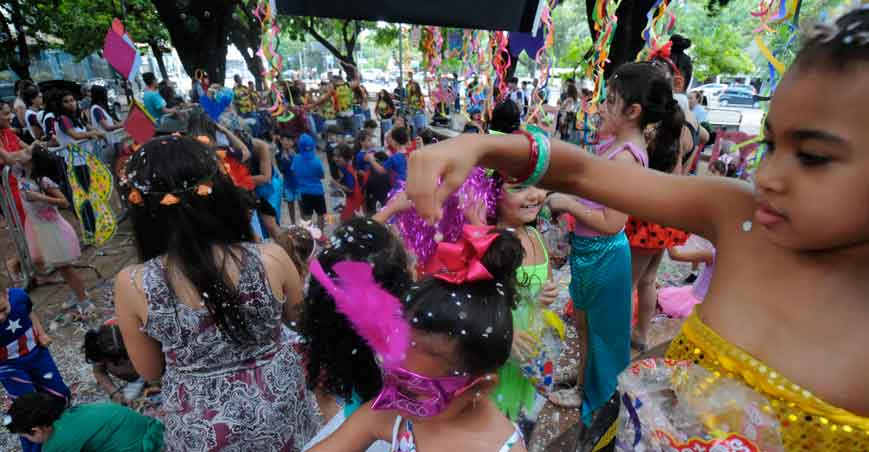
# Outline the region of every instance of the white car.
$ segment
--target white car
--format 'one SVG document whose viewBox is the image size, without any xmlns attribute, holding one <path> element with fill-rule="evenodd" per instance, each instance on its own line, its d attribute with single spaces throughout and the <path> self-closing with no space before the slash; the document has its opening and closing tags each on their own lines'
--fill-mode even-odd
<svg viewBox="0 0 869 452">
<path fill-rule="evenodd" d="M 689 90 L 689 92 L 700 91 L 707 100 L 709 106 L 717 105 L 717 100 L 720 95 L 728 85 L 719 83 L 712 83 L 708 84 L 704 84 Z"/>
</svg>

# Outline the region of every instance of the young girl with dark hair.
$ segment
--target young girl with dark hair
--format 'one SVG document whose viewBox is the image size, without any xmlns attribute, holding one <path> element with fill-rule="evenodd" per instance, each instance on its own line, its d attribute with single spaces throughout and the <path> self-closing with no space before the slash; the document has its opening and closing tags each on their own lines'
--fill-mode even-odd
<svg viewBox="0 0 869 452">
<path fill-rule="evenodd" d="M 105 132 L 110 132 L 118 129 L 123 128 L 123 123 L 114 123 L 118 119 L 109 113 L 108 96 L 106 88 L 99 85 L 95 85 L 91 87 L 92 104 L 90 108 L 89 116 L 91 121 L 91 128 Z"/>
<path fill-rule="evenodd" d="M 126 349 L 116 320 L 112 319 L 106 322 L 97 330 L 90 330 L 86 332 L 83 347 L 86 361 L 92 364 L 94 378 L 97 383 L 106 393 L 113 402 L 122 404 L 136 399 L 141 395 L 145 382 L 135 370 Z M 112 376 L 125 382 L 119 386 L 114 383 Z"/>
<path fill-rule="evenodd" d="M 864 123 L 869 111 L 869 8 L 862 6 L 838 19 L 834 25 L 815 29 L 777 87 L 765 124 L 766 155 L 754 175 L 754 184 L 730 178 L 681 177 L 605 161 L 553 139 L 549 167 L 538 186 L 579 194 L 658 223 L 669 224 L 709 239 L 716 247 L 716 269 L 703 304 L 697 305 L 666 352 L 669 359 L 691 363 L 715 380 L 752 392 L 769 402 L 755 407 L 760 412 L 776 416 L 783 451 L 869 449 L 869 394 L 865 385 L 869 364 L 863 357 L 869 338 L 869 314 L 867 269 L 869 265 L 869 130 Z M 408 193 L 423 218 L 437 219 L 440 205 L 476 165 L 490 166 L 512 176 L 526 173 L 529 160 L 529 145 L 522 137 L 483 137 L 461 136 L 415 154 L 411 162 Z M 701 384 L 694 400 L 704 400 L 710 395 Z M 741 422 L 729 426 L 741 434 Z M 824 96 L 805 96 L 822 91 Z"/>
<path fill-rule="evenodd" d="M 579 356 L 583 419 L 588 424 L 594 412 L 613 396 L 616 385 L 616 377 L 627 366 L 630 356 L 631 284 L 631 255 L 629 243 L 623 231 L 628 216 L 604 205 L 562 194 L 555 194 L 548 199 L 552 210 L 570 213 L 576 220 L 576 226 L 571 236 L 571 278 L 570 293 L 574 304 L 578 331 L 586 339 Z M 675 164 L 676 156 L 674 145 L 681 131 L 683 116 L 673 97 L 670 85 L 651 63 L 632 63 L 621 66 L 609 81 L 606 103 L 602 105 L 600 133 L 612 138 L 598 148 L 598 154 L 621 165 L 650 167 L 659 171 L 670 171 Z M 579 405 L 576 397 L 562 397 L 552 402 L 564 406 Z M 656 132 L 647 149 L 644 131 L 653 125 Z"/>
<path fill-rule="evenodd" d="M 95 307 L 87 295 L 83 282 L 72 265 L 81 255 L 78 237 L 72 226 L 60 214 L 57 208 L 68 208 L 69 202 L 61 192 L 57 181 L 63 180 L 63 176 L 60 172 L 61 165 L 57 156 L 42 148 L 33 149 L 31 160 L 20 163 L 25 172 L 19 175 L 18 184 L 26 214 L 24 226 L 30 255 L 34 260 L 56 268 L 75 296 L 63 304 L 64 309 L 76 309 L 82 314 L 92 311 Z"/>
<path fill-rule="evenodd" d="M 237 188 L 221 170 L 214 152 L 197 140 L 174 136 L 151 139 L 128 162 L 130 213 L 139 253 L 144 263 L 121 270 L 115 282 L 117 320 L 130 358 L 138 373 L 148 381 L 162 377 L 163 413 L 167 451 L 200 451 L 233 448 L 268 451 L 299 450 L 317 429 L 318 421 L 313 399 L 306 394 L 301 359 L 290 344 L 290 331 L 283 325 L 292 319 L 293 307 L 300 303 L 302 285 L 292 261 L 278 244 L 255 244 L 250 224 L 251 198 Z"/>
<path fill-rule="evenodd" d="M 318 396 L 321 410 L 328 420 L 325 427 L 307 447 L 312 447 L 333 432 L 358 409 L 361 404 L 374 398 L 382 388 L 381 374 L 372 350 L 355 330 L 347 317 L 336 310 L 335 301 L 318 280 L 311 278 L 303 311 L 302 334 L 306 339 L 305 346 L 307 365 L 308 385 Z M 335 263 L 344 261 L 367 262 L 372 264 L 374 280 L 395 297 L 402 297 L 412 284 L 411 261 L 399 238 L 392 234 L 387 227 L 370 219 L 354 218 L 340 226 L 333 234 L 332 246 L 322 251 L 316 260 L 325 271 L 330 271 Z M 382 444 L 372 450 L 389 450 Z"/>
<path fill-rule="evenodd" d="M 398 367 L 389 366 L 382 369 L 384 385 L 375 401 L 365 404 L 331 436 L 311 450 L 317 452 L 360 450 L 378 440 L 391 441 L 393 452 L 410 452 L 418 450 L 437 450 L 511 452 L 526 451 L 519 430 L 498 409 L 488 397 L 498 381 L 496 373 L 510 357 L 513 332 L 511 311 L 515 306 L 517 294 L 515 275 L 522 262 L 523 252 L 520 241 L 510 232 L 489 227 L 466 226 L 461 242 L 453 244 L 441 243 L 437 256 L 443 268 L 413 287 L 403 299 L 404 318 L 410 328 L 410 341 L 405 358 Z M 466 254 L 451 252 L 456 249 L 475 250 Z M 331 278 L 329 270 L 322 269 L 322 278 Z M 458 254 L 466 256 L 454 261 Z"/>
</svg>

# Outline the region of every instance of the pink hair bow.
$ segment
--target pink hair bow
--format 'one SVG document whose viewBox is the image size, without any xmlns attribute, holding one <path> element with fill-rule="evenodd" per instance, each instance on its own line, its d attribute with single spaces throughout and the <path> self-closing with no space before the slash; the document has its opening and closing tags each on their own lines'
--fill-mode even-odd
<svg viewBox="0 0 869 452">
<path fill-rule="evenodd" d="M 434 277 L 453 284 L 460 284 L 471 281 L 490 280 L 494 278 L 480 261 L 498 234 L 490 232 L 495 228 L 491 226 L 484 226 L 464 225 L 462 231 L 462 235 L 457 243 L 438 242 L 437 251 L 429 266 L 430 272 Z"/>
</svg>

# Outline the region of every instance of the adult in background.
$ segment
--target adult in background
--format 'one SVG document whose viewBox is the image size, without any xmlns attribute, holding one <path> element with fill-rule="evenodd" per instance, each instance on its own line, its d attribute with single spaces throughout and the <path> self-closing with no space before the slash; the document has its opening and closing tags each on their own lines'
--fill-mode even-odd
<svg viewBox="0 0 869 452">
<path fill-rule="evenodd" d="M 116 312 L 124 341 L 135 369 L 147 380 L 162 378 L 166 452 L 199 452 L 223 450 L 298 451 L 315 434 L 319 421 L 313 397 L 306 391 L 301 358 L 294 348 L 290 330 L 285 325 L 291 317 L 291 305 L 301 302 L 302 284 L 297 271 L 287 254 L 276 244 L 255 244 L 249 221 L 252 200 L 237 189 L 219 167 L 212 150 L 194 139 L 178 137 L 159 137 L 145 144 L 129 161 L 127 175 L 130 181 L 131 218 L 142 264 L 126 267 L 115 280 Z"/>
<path fill-rule="evenodd" d="M 143 103 L 147 111 L 155 120 L 158 127 L 164 116 L 177 112 L 174 108 L 169 108 L 166 101 L 158 91 L 159 84 L 155 75 L 153 72 L 146 72 L 141 76 L 146 86 L 143 95 Z"/>
</svg>

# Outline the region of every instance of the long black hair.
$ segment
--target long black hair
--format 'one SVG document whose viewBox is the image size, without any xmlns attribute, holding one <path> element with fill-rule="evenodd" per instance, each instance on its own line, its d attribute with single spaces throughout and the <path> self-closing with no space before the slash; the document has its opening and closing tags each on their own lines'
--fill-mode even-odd
<svg viewBox="0 0 869 452">
<path fill-rule="evenodd" d="M 329 392 L 349 400 L 354 391 L 364 400 L 372 399 L 380 392 L 382 384 L 381 374 L 372 351 L 365 341 L 355 331 L 348 319 L 337 311 L 334 300 L 317 280 L 311 278 L 303 312 L 301 334 L 306 339 L 307 373 L 308 386 L 312 389 L 320 386 Z M 370 219 L 354 218 L 340 225 L 333 234 L 331 247 L 324 249 L 317 259 L 326 273 L 331 273 L 334 264 L 346 260 L 371 263 L 374 278 L 386 291 L 401 299 L 413 281 L 410 271 L 410 259 L 399 238 L 392 234 L 387 227 Z"/>
<path fill-rule="evenodd" d="M 678 144 L 685 121 L 684 114 L 673 96 L 671 84 L 664 76 L 657 66 L 649 62 L 623 64 L 615 71 L 608 84 L 608 88 L 618 94 L 623 99 L 625 110 L 635 103 L 642 107 L 639 127 L 644 128 L 651 124 L 655 125 L 654 139 L 648 144 L 649 167 L 662 172 L 670 172 L 675 167 L 678 153 Z"/>
<path fill-rule="evenodd" d="M 454 339 L 462 368 L 455 370 L 472 375 L 479 375 L 495 371 L 503 366 L 509 358 L 513 339 L 512 309 L 516 306 L 517 292 L 515 275 L 523 260 L 524 252 L 520 241 L 514 234 L 506 230 L 495 230 L 498 235 L 481 260 L 486 269 L 493 275 L 493 279 L 455 285 L 434 277 L 429 277 L 412 288 L 405 301 L 405 315 L 413 328 L 424 332 L 446 335 Z"/>
<path fill-rule="evenodd" d="M 521 122 L 521 111 L 518 105 L 510 99 L 506 99 L 495 106 L 492 112 L 492 116 L 489 129 L 496 131 L 509 134 L 519 129 Z"/>
<path fill-rule="evenodd" d="M 250 328 L 256 326 L 245 324 L 238 298 L 238 289 L 231 279 L 227 265 L 230 258 L 241 269 L 242 242 L 252 242 L 254 238 L 249 221 L 253 203 L 250 196 L 234 186 L 230 178 L 220 171 L 215 153 L 198 141 L 189 138 L 172 136 L 152 139 L 131 157 L 127 165 L 127 175 L 130 185 L 141 194 L 142 203 L 133 203 L 130 212 L 141 260 L 148 260 L 163 255 L 167 255 L 167 266 L 175 269 L 194 285 L 198 293 L 207 294 L 202 300 L 219 329 L 236 342 L 246 342 L 252 339 Z M 166 193 L 172 193 L 180 201 L 173 205 L 162 205 L 161 201 Z M 197 195 L 197 187 L 201 184 L 211 185 L 211 193 L 206 196 Z M 222 261 L 218 261 L 215 256 L 222 256 Z"/>
<path fill-rule="evenodd" d="M 670 42 L 672 42 L 671 54 L 670 59 L 681 74 L 684 81 L 683 89 L 686 90 L 690 85 L 693 74 L 693 66 L 691 58 L 684 52 L 693 45 L 691 40 L 678 34 L 675 34 L 670 37 Z"/>
</svg>

